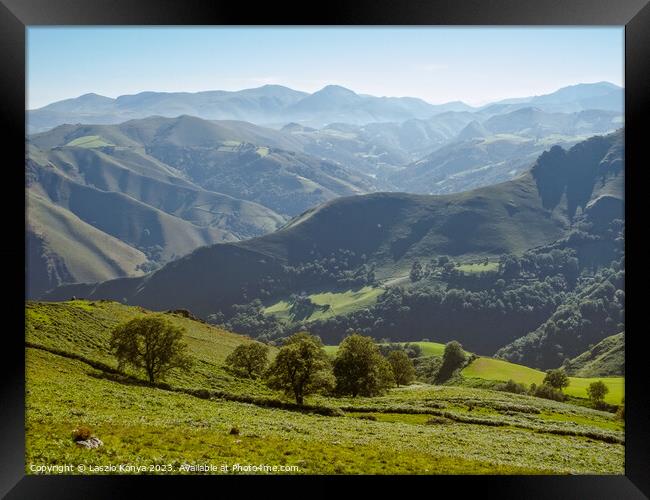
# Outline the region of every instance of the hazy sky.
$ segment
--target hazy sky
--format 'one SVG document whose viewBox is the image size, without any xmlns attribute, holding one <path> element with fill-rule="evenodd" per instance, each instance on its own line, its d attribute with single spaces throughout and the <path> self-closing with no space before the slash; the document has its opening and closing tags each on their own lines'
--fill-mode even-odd
<svg viewBox="0 0 650 500">
<path fill-rule="evenodd" d="M 456 100 L 476 105 L 503 98 L 545 94 L 570 84 L 607 81 L 623 86 L 624 60 L 624 27 L 592 28 L 588 27 L 572 28 L 447 28 L 281 28 L 233 27 L 177 28 L 29 27 L 27 37 L 27 108 L 33 109 L 55 101 L 92 92 L 111 97 L 145 91 L 166 91 L 237 90 L 269 84 L 278 84 L 313 93 L 327 84 L 339 84 L 357 92 L 381 96 L 414 96 L 435 104 Z"/>
</svg>

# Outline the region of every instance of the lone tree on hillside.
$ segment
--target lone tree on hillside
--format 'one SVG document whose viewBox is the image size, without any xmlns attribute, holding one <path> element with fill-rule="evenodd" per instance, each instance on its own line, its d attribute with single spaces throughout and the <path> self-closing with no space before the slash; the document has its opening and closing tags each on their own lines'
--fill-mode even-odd
<svg viewBox="0 0 650 500">
<path fill-rule="evenodd" d="M 250 342 L 252 343 L 241 344 L 236 347 L 235 350 L 228 355 L 225 360 L 226 365 L 234 372 L 241 376 L 245 376 L 249 378 L 256 378 L 262 375 L 268 364 L 268 355 L 269 347 L 258 342 Z"/>
<path fill-rule="evenodd" d="M 394 381 L 397 386 L 410 384 L 415 378 L 415 369 L 413 363 L 409 357 L 405 350 L 393 350 L 388 356 L 388 360 L 391 366 L 394 378 Z"/>
<path fill-rule="evenodd" d="M 293 396 L 298 404 L 302 405 L 305 395 L 325 389 L 331 388 L 333 384 L 328 357 L 319 338 L 304 332 L 299 332 L 288 338 L 266 373 L 267 384 L 270 388 L 282 390 L 287 394 Z"/>
<path fill-rule="evenodd" d="M 605 396 L 609 391 L 609 389 L 602 381 L 598 380 L 590 384 L 587 390 L 588 395 L 590 399 L 596 406 L 600 405 L 603 401 Z"/>
<path fill-rule="evenodd" d="M 456 341 L 451 341 L 446 344 L 441 365 L 436 376 L 436 383 L 442 383 L 451 378 L 455 371 L 461 368 L 465 363 L 467 358 L 461 344 Z"/>
<path fill-rule="evenodd" d="M 152 315 L 133 319 L 114 328 L 111 335 L 110 347 L 118 361 L 118 368 L 122 369 L 129 365 L 136 369 L 144 370 L 148 377 L 150 383 L 162 380 L 171 369 L 177 368 L 183 370 L 188 370 L 191 366 L 193 360 L 186 354 L 187 346 L 183 340 L 184 328 L 177 326 L 161 315 Z"/>
<path fill-rule="evenodd" d="M 373 396 L 383 393 L 393 382 L 393 376 L 392 369 L 388 361 L 381 354 L 373 338 L 356 334 L 352 334 L 344 339 L 339 346 L 333 365 L 333 371 L 336 378 L 336 392 L 340 394 L 349 394 L 355 397 L 359 395 L 364 396 Z"/>
<path fill-rule="evenodd" d="M 554 369 L 548 371 L 543 381 L 543 384 L 547 384 L 557 389 L 561 390 L 569 385 L 570 381 L 566 373 L 563 369 Z"/>
</svg>

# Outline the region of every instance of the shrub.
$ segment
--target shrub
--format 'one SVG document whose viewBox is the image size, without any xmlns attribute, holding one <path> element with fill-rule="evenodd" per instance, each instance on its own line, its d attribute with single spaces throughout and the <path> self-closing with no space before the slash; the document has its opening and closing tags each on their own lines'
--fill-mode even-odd
<svg viewBox="0 0 650 500">
<path fill-rule="evenodd" d="M 452 422 L 448 419 L 444 417 L 440 416 L 431 416 L 426 422 L 426 424 L 430 425 L 441 424 L 448 424 Z"/>
<path fill-rule="evenodd" d="M 616 412 L 616 417 L 622 420 L 626 419 L 625 418 L 624 403 L 622 403 L 618 408 Z"/>
<path fill-rule="evenodd" d="M 564 401 L 565 397 L 561 390 L 558 389 L 547 383 L 543 383 L 543 384 L 535 388 L 534 396 L 546 399 L 558 401 Z"/>
<path fill-rule="evenodd" d="M 397 386 L 410 384 L 415 379 L 415 370 L 412 362 L 404 350 L 395 350 L 390 353 L 388 357 L 388 362 L 390 363 L 395 383 Z"/>
<path fill-rule="evenodd" d="M 563 369 L 548 370 L 542 384 L 547 384 L 557 389 L 561 390 L 569 385 L 570 381 L 566 373 Z"/>
<path fill-rule="evenodd" d="M 524 394 L 529 391 L 523 383 L 518 383 L 511 379 L 509 379 L 506 383 L 498 384 L 495 388 L 496 390 L 518 394 Z"/>
<path fill-rule="evenodd" d="M 75 442 L 82 441 L 86 441 L 92 437 L 92 432 L 89 427 L 83 425 L 78 427 L 72 431 L 72 437 Z"/>
<path fill-rule="evenodd" d="M 588 395 L 591 401 L 597 406 L 601 404 L 605 396 L 609 391 L 609 389 L 602 381 L 598 380 L 590 384 L 587 390 Z"/>
<path fill-rule="evenodd" d="M 466 361 L 466 355 L 460 343 L 456 341 L 452 341 L 446 344 L 444 352 L 441 366 L 436 376 L 436 383 L 443 383 L 450 379 L 456 371 L 463 367 Z"/>
<path fill-rule="evenodd" d="M 431 384 L 435 383 L 436 377 L 442 363 L 442 358 L 439 356 L 428 356 L 430 357 L 421 358 L 415 361 L 415 366 L 416 374 L 418 379 Z"/>
</svg>

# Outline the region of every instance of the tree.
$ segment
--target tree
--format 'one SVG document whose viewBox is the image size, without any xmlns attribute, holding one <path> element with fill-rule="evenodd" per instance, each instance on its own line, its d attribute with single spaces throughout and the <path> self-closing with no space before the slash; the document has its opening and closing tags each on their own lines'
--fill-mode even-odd
<svg viewBox="0 0 650 500">
<path fill-rule="evenodd" d="M 391 366 L 395 383 L 398 387 L 401 385 L 407 385 L 413 381 L 415 377 L 415 369 L 411 360 L 404 350 L 393 350 L 388 357 L 388 361 Z"/>
<path fill-rule="evenodd" d="M 452 341 L 447 343 L 444 350 L 442 364 L 436 376 L 436 382 L 441 383 L 447 381 L 453 374 L 457 370 L 463 366 L 466 360 L 466 355 L 460 343 L 456 341 Z"/>
<path fill-rule="evenodd" d="M 319 390 L 330 388 L 333 384 L 330 369 L 329 359 L 319 338 L 304 332 L 299 332 L 288 338 L 266 373 L 267 385 L 271 388 L 285 391 L 286 394 L 293 396 L 298 404 L 303 405 L 304 396 Z"/>
<path fill-rule="evenodd" d="M 446 264 L 450 262 L 450 261 L 449 257 L 445 255 L 442 255 L 438 257 L 437 262 L 438 267 L 442 267 Z"/>
<path fill-rule="evenodd" d="M 565 371 L 561 369 L 555 369 L 551 370 L 548 370 L 546 375 L 543 381 L 543 384 L 547 384 L 557 389 L 561 390 L 569 385 L 570 381 Z"/>
<path fill-rule="evenodd" d="M 127 365 L 144 370 L 148 377 L 150 384 L 163 379 L 169 371 L 175 368 L 187 371 L 191 366 L 192 362 L 190 357 L 186 354 L 187 346 L 183 340 L 184 328 L 175 325 L 162 315 L 152 315 L 133 319 L 114 328 L 111 336 L 110 347 L 118 361 L 118 368 L 122 369 Z"/>
<path fill-rule="evenodd" d="M 228 355 L 225 362 L 234 372 L 252 378 L 256 378 L 262 375 L 267 366 L 268 360 L 267 358 L 269 349 L 267 346 L 258 342 L 250 342 L 252 343 L 241 344 L 235 348 L 235 350 Z"/>
<path fill-rule="evenodd" d="M 514 278 L 518 277 L 521 271 L 521 266 L 519 260 L 515 255 L 511 254 L 500 255 L 499 264 L 499 274 L 506 278 Z"/>
<path fill-rule="evenodd" d="M 415 260 L 412 265 L 410 272 L 410 278 L 411 282 L 416 282 L 422 279 L 424 274 L 424 271 L 422 265 L 419 260 Z"/>
<path fill-rule="evenodd" d="M 595 405 L 601 404 L 605 396 L 609 392 L 609 388 L 601 381 L 599 380 L 591 383 L 588 387 L 587 392 L 590 399 Z"/>
<path fill-rule="evenodd" d="M 381 354 L 377 346 L 372 338 L 356 334 L 352 334 L 344 339 L 339 346 L 333 365 L 333 372 L 336 379 L 336 392 L 340 394 L 351 394 L 354 398 L 358 395 L 367 396 L 374 396 L 382 393 L 392 384 L 393 376 L 391 365 Z"/>
</svg>

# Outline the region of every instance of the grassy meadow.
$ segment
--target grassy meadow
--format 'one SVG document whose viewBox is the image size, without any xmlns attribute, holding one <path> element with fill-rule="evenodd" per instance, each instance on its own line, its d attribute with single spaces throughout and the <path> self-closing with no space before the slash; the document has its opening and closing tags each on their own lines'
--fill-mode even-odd
<svg viewBox="0 0 650 500">
<path fill-rule="evenodd" d="M 624 474 L 624 423 L 613 414 L 575 405 L 486 389 L 413 383 L 377 397 L 337 398 L 324 395 L 307 396 L 305 408 L 299 411 L 284 395 L 271 390 L 258 381 L 234 377 L 224 367 L 225 357 L 239 344 L 252 341 L 179 314 L 167 314 L 171 321 L 186 328 L 185 338 L 195 365 L 189 373 L 172 373 L 165 383 L 152 386 L 144 382 L 141 374 L 116 372 L 117 366 L 108 349 L 111 328 L 122 321 L 151 312 L 113 302 L 79 300 L 60 303 L 28 303 L 26 330 L 26 472 L 31 475 L 30 465 L 83 464 L 87 469 L 73 473 L 91 474 L 116 473 L 102 468 L 108 464 L 139 464 L 152 473 L 194 473 L 183 465 L 229 466 L 214 473 L 251 473 L 232 469 L 233 464 L 283 466 L 288 474 Z M 84 425 L 105 443 L 95 450 L 76 446 L 71 436 L 73 429 Z M 422 342 L 422 347 L 432 353 L 440 352 L 440 344 Z M 131 469 L 120 473 L 142 473 Z"/>
<path fill-rule="evenodd" d="M 545 372 L 499 359 L 480 357 L 462 370 L 462 375 L 469 378 L 477 378 L 487 380 L 506 381 L 511 380 L 528 385 L 533 383 L 541 385 L 545 376 Z M 593 378 L 569 377 L 570 383 L 564 390 L 565 394 L 580 398 L 588 398 L 587 389 L 592 382 L 599 380 L 603 381 L 609 390 L 604 400 L 608 403 L 616 405 L 620 404 L 624 394 L 624 377 L 599 377 Z"/>
<path fill-rule="evenodd" d="M 315 293 L 308 296 L 311 301 L 318 306 L 311 315 L 303 319 L 307 321 L 312 321 L 347 314 L 354 311 L 374 304 L 379 296 L 384 292 L 383 288 L 367 286 L 356 290 L 350 290 L 339 292 L 329 292 Z M 275 316 L 281 319 L 292 320 L 291 309 L 291 303 L 287 300 L 281 300 L 265 308 L 264 312 Z"/>
</svg>

